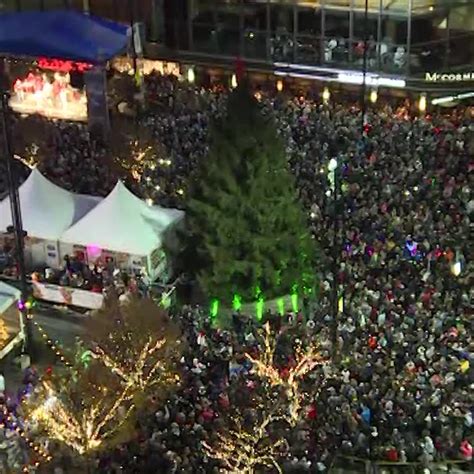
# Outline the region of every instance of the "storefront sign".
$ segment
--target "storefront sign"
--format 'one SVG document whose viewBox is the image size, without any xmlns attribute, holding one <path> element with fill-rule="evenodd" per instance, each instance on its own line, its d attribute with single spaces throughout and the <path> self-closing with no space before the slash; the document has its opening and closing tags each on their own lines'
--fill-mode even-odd
<svg viewBox="0 0 474 474">
<path fill-rule="evenodd" d="M 51 302 L 62 304 L 71 305 L 84 308 L 93 309 L 101 309 L 104 299 L 102 294 L 70 287 L 63 287 L 58 285 L 46 284 L 37 282 L 33 282 L 33 293 L 34 297 L 40 299 Z"/>
<path fill-rule="evenodd" d="M 406 81 L 403 79 L 393 78 L 373 75 L 368 73 L 365 77 L 365 81 L 366 85 L 374 87 L 381 87 L 406 88 Z M 354 84 L 361 85 L 364 83 L 364 75 L 361 73 L 339 73 L 337 77 L 338 82 L 350 84 Z"/>
<path fill-rule="evenodd" d="M 73 71 L 80 72 L 84 72 L 92 68 L 92 65 L 87 63 L 67 60 L 53 59 L 43 58 L 39 58 L 37 62 L 39 68 L 60 72 L 68 73 Z"/>
<path fill-rule="evenodd" d="M 428 82 L 463 82 L 474 81 L 474 72 L 454 73 L 449 73 L 425 72 L 425 80 Z"/>
</svg>

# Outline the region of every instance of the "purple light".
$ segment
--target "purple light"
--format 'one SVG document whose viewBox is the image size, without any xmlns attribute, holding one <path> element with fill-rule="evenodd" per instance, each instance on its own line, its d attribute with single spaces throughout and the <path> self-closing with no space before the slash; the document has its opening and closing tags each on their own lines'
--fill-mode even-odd
<svg viewBox="0 0 474 474">
<path fill-rule="evenodd" d="M 92 258 L 96 258 L 100 256 L 102 252 L 102 250 L 100 246 L 92 244 L 88 245 L 87 244 L 86 250 L 87 248 L 87 255 Z"/>
</svg>

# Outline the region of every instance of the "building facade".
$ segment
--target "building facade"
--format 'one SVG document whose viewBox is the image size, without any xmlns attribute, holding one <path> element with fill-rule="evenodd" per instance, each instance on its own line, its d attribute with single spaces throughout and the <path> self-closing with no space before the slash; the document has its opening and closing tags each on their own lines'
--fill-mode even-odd
<svg viewBox="0 0 474 474">
<path fill-rule="evenodd" d="M 465 67 L 474 64 L 474 2 L 470 0 L 291 0 L 284 1 L 249 0 L 189 0 L 185 2 L 186 14 L 186 29 L 180 24 L 173 29 L 178 38 L 172 38 L 174 47 L 191 51 L 219 56 L 234 56 L 271 63 L 280 62 L 304 65 L 350 69 L 359 69 L 363 67 L 365 41 L 367 41 L 366 65 L 368 70 L 406 76 L 423 74 L 428 71 L 468 72 Z"/>
<path fill-rule="evenodd" d="M 370 73 L 405 78 L 436 84 L 472 84 L 474 68 L 474 0 L 44 0 L 0 0 L 3 10 L 68 7 L 87 9 L 93 13 L 123 22 L 138 21 L 143 23 L 146 39 L 157 47 L 152 49 L 154 55 L 208 64 L 231 63 L 237 57 L 259 69 L 269 70 L 287 65 L 287 70 L 306 71 L 310 70 L 324 74 L 326 70 L 359 71 L 365 69 Z"/>
</svg>

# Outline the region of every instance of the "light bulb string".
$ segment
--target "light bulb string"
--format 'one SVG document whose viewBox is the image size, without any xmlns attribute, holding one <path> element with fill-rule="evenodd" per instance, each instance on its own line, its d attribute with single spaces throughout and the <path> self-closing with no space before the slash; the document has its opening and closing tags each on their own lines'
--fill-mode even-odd
<svg viewBox="0 0 474 474">
<path fill-rule="evenodd" d="M 32 316 L 31 318 L 33 323 L 38 330 L 43 339 L 48 346 L 65 366 L 70 368 L 74 365 L 68 361 L 59 345 L 59 341 L 53 341 L 48 335 L 37 321 L 36 322 Z"/>
<path fill-rule="evenodd" d="M 46 452 L 42 447 L 32 441 L 30 437 L 28 437 L 26 433 L 18 424 L 12 415 L 11 415 L 6 408 L 3 408 L 3 413 L 6 417 L 6 422 L 0 423 L 0 429 L 7 429 L 15 433 L 20 436 L 28 447 L 32 450 L 39 456 L 43 459 L 43 462 L 50 462 L 53 458 L 50 453 Z M 33 464 L 27 464 L 22 467 L 22 472 L 29 472 L 31 468 L 36 468 L 40 466 L 40 461 L 36 460 Z"/>
</svg>

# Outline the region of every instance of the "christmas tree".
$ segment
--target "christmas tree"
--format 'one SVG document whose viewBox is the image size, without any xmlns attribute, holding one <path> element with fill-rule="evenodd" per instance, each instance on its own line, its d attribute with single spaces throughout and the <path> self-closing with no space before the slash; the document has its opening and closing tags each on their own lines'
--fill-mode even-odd
<svg viewBox="0 0 474 474">
<path fill-rule="evenodd" d="M 245 86 L 240 86 L 228 97 L 227 117 L 212 125 L 210 152 L 191 179 L 188 192 L 187 217 L 188 245 L 185 259 L 189 270 L 191 266 L 201 288 L 208 297 L 230 302 L 234 294 L 249 301 L 262 296 L 266 298 L 286 294 L 296 288 L 311 287 L 313 282 L 314 246 L 307 229 L 306 220 L 297 197 L 294 179 L 289 169 L 284 146 L 278 135 L 272 119 L 261 114 L 260 106 Z"/>
</svg>

